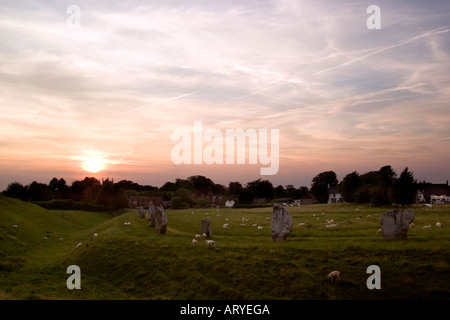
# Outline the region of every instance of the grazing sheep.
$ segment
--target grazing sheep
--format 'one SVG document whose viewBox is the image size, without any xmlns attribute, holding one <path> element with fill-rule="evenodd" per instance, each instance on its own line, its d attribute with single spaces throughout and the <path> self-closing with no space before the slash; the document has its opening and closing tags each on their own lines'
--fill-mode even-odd
<svg viewBox="0 0 450 320">
<path fill-rule="evenodd" d="M 124 225 L 129 225 L 127 226 L 131 225 L 131 222 L 124 222 Z"/>
<path fill-rule="evenodd" d="M 199 240 L 201 238 L 200 234 L 196 234 L 195 237 L 195 239 Z"/>
<path fill-rule="evenodd" d="M 228 225 L 226 222 L 223 226 L 224 229 L 228 229 Z"/>
<path fill-rule="evenodd" d="M 205 242 L 206 246 L 211 247 L 215 247 L 215 243 L 214 240 L 206 240 Z"/>
<path fill-rule="evenodd" d="M 340 272 L 338 271 L 332 271 L 332 273 L 331 271 L 327 277 L 328 278 L 332 281 L 335 280 L 340 280 Z"/>
<path fill-rule="evenodd" d="M 195 246 L 197 246 L 198 242 L 198 240 L 196 239 L 192 239 L 192 244 Z"/>
<path fill-rule="evenodd" d="M 96 233 L 94 233 L 94 238 L 97 238 L 98 234 Z"/>
<path fill-rule="evenodd" d="M 258 226 L 257 225 L 256 223 L 251 225 L 254 227 Z"/>
<path fill-rule="evenodd" d="M 377 232 L 377 233 L 381 233 L 382 231 L 381 227 Z"/>
<path fill-rule="evenodd" d="M 262 230 L 264 228 L 261 226 L 256 227 L 259 229 L 257 230 Z"/>
<path fill-rule="evenodd" d="M 77 248 L 81 247 L 82 245 L 81 241 L 80 243 L 77 244 Z"/>
<path fill-rule="evenodd" d="M 17 228 L 19 226 L 15 225 L 12 225 L 13 228 Z"/>
<path fill-rule="evenodd" d="M 338 226 L 338 224 L 328 224 L 327 223 L 326 228 L 332 228 Z"/>
<path fill-rule="evenodd" d="M 63 241 L 64 239 L 63 238 L 59 238 L 59 241 Z"/>
<path fill-rule="evenodd" d="M 305 225 L 305 223 L 300 223 L 297 225 L 301 226 Z"/>
<path fill-rule="evenodd" d="M 436 227 L 440 228 L 441 227 L 441 223 L 440 222 L 436 222 Z"/>
<path fill-rule="evenodd" d="M 49 238 L 46 236 L 42 239 L 47 240 Z"/>
<path fill-rule="evenodd" d="M 422 227 L 425 229 L 430 228 L 431 228 L 431 225 L 426 225 Z"/>
<path fill-rule="evenodd" d="M 202 238 L 207 238 L 207 234 L 205 233 L 204 232 L 202 236 L 204 237 Z"/>
</svg>

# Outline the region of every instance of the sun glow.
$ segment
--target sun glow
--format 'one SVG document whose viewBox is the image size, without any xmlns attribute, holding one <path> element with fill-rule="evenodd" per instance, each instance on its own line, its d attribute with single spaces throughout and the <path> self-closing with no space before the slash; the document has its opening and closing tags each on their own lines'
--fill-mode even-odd
<svg viewBox="0 0 450 320">
<path fill-rule="evenodd" d="M 88 157 L 83 157 L 82 160 L 82 165 L 83 169 L 91 173 L 96 173 L 105 169 L 108 165 L 108 161 L 99 156 L 90 156 Z"/>
</svg>

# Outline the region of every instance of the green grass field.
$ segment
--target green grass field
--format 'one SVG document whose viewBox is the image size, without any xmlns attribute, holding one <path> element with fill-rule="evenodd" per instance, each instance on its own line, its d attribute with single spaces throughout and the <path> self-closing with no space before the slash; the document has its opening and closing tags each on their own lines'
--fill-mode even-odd
<svg viewBox="0 0 450 320">
<path fill-rule="evenodd" d="M 247 209 L 192 209 L 167 211 L 169 224 L 165 235 L 157 235 L 134 210 L 115 217 L 107 213 L 48 210 L 18 200 L 0 197 L 0 299 L 35 299 L 128 300 L 135 299 L 190 300 L 260 300 L 408 299 L 450 299 L 450 205 L 437 205 L 432 209 L 414 205 L 415 222 L 408 232 L 408 240 L 386 242 L 378 232 L 380 214 L 393 209 L 349 204 L 288 207 L 294 221 L 293 231 L 285 242 L 277 243 L 271 240 L 271 208 Z M 201 218 L 210 217 L 216 249 L 207 248 L 201 240 L 195 248 L 191 242 L 195 234 L 201 232 Z M 381 289 L 368 290 L 366 268 L 371 265 L 379 265 L 381 272 Z M 65 284 L 69 276 L 66 271 L 71 264 L 81 268 L 81 290 L 69 290 Z M 331 282 L 325 277 L 333 270 L 341 271 L 341 281 Z M 333 219 L 337 227 L 327 228 L 327 219 Z M 222 229 L 224 222 L 229 224 L 229 230 Z M 436 221 L 441 222 L 442 228 L 436 228 Z M 130 220 L 131 226 L 123 225 Z M 424 230 L 423 225 L 432 225 Z M 260 231 L 254 224 L 262 226 Z"/>
</svg>

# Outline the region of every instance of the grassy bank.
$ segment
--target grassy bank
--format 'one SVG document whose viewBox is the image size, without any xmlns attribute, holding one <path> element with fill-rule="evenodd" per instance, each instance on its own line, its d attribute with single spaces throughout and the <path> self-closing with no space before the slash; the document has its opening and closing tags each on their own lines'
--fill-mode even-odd
<svg viewBox="0 0 450 320">
<path fill-rule="evenodd" d="M 193 299 L 197 300 L 302 299 L 450 299 L 450 206 L 442 205 L 429 208 L 414 206 L 415 220 L 408 233 L 408 240 L 386 242 L 378 232 L 380 214 L 391 209 L 348 204 L 289 207 L 295 227 L 284 243 L 273 243 L 270 233 L 272 208 L 238 209 L 191 209 L 167 211 L 169 223 L 166 235 L 158 235 L 134 211 L 115 217 L 105 213 L 47 210 L 34 205 L 6 198 L 0 198 L 0 299 Z M 213 236 L 217 249 L 208 249 L 201 240 L 196 248 L 191 243 L 193 236 L 201 231 L 201 218 L 211 218 Z M 81 268 L 81 290 L 67 290 L 67 266 L 75 264 Z M 381 290 L 369 290 L 365 284 L 369 275 L 365 272 L 369 265 L 378 265 L 381 270 Z M 341 271 L 341 281 L 331 283 L 326 277 L 331 270 Z M 326 227 L 330 218 L 337 226 L 332 228 Z M 224 222 L 229 224 L 229 230 L 222 229 Z M 437 221 L 442 223 L 441 229 L 434 226 Z M 132 222 L 130 226 L 123 225 L 128 221 Z M 424 230 L 423 225 L 432 225 Z M 255 225 L 263 226 L 260 231 Z"/>
</svg>

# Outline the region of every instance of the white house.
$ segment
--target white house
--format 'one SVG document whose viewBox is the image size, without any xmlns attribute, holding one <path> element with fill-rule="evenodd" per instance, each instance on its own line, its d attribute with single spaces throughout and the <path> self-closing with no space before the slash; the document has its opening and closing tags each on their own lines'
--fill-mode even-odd
<svg viewBox="0 0 450 320">
<path fill-rule="evenodd" d="M 335 185 L 328 188 L 328 200 L 327 202 L 328 204 L 339 203 L 343 202 L 342 194 L 339 192 L 338 188 L 339 187 Z"/>
</svg>

